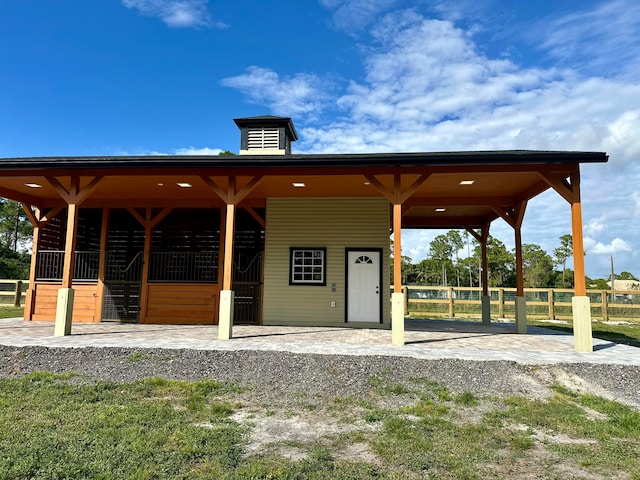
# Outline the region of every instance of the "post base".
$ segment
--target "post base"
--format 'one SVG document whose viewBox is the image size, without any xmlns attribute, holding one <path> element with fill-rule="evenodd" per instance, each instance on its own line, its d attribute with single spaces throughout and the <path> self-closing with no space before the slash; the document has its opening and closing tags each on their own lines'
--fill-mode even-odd
<svg viewBox="0 0 640 480">
<path fill-rule="evenodd" d="M 232 338 L 232 334 L 234 311 L 234 291 L 230 290 L 222 290 L 220 293 L 219 318 L 218 327 L 218 340 L 228 340 Z"/>
<path fill-rule="evenodd" d="M 573 327 L 574 339 L 574 347 L 577 352 L 593 352 L 592 331 L 590 305 L 589 296 L 573 296 L 572 301 Z"/>
<path fill-rule="evenodd" d="M 517 296 L 515 302 L 516 328 L 517 334 L 527 334 L 526 303 L 525 297 Z"/>
<path fill-rule="evenodd" d="M 491 297 L 489 296 L 482 296 L 482 302 L 481 306 L 482 316 L 482 324 L 485 325 L 491 325 L 490 301 Z"/>
<path fill-rule="evenodd" d="M 54 336 L 67 336 L 71 334 L 72 318 L 74 299 L 74 290 L 71 288 L 60 288 L 58 292 L 54 330 Z"/>
<path fill-rule="evenodd" d="M 404 294 L 401 292 L 394 292 L 392 295 L 392 345 L 401 346 L 405 344 L 404 333 Z"/>
</svg>

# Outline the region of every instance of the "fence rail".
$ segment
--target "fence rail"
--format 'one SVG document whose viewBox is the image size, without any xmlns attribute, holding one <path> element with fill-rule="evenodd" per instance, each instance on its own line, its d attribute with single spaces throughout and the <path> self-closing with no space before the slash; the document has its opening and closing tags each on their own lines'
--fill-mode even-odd
<svg viewBox="0 0 640 480">
<path fill-rule="evenodd" d="M 479 317 L 481 312 L 482 289 L 474 287 L 405 286 L 405 313 L 415 316 L 456 317 Z M 622 320 L 627 321 L 640 321 L 640 290 L 588 290 L 586 295 L 590 298 L 592 318 L 604 321 Z M 575 292 L 571 289 L 541 289 L 531 288 L 524 291 L 527 308 L 527 317 L 534 319 L 549 319 L 568 320 L 572 318 L 572 298 Z M 492 317 L 505 318 L 515 318 L 516 288 L 490 288 L 489 292 Z"/>
<path fill-rule="evenodd" d="M 12 304 L 16 307 L 20 307 L 24 299 L 26 290 L 28 289 L 29 281 L 27 280 L 0 280 L 0 304 L 8 305 Z"/>
</svg>

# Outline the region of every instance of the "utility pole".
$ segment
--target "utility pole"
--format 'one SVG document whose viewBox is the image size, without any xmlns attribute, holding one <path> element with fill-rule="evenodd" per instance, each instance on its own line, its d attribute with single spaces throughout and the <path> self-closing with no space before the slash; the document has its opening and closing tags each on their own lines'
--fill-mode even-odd
<svg viewBox="0 0 640 480">
<path fill-rule="evenodd" d="M 611 272 L 611 290 L 615 290 L 615 281 L 614 266 L 613 257 L 611 254 L 610 258 Z"/>
</svg>

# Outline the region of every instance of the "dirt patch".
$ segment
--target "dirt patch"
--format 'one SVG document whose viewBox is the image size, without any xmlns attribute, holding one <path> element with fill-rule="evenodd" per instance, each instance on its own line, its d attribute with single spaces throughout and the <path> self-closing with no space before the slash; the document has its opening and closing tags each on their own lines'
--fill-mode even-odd
<svg viewBox="0 0 640 480">
<path fill-rule="evenodd" d="M 377 428 L 361 420 L 348 423 L 343 422 L 326 414 L 315 413 L 303 415 L 288 415 L 284 412 L 239 410 L 232 415 L 231 419 L 242 425 L 249 427 L 249 441 L 245 451 L 247 456 L 257 454 L 272 453 L 295 460 L 307 457 L 308 451 L 306 447 L 331 443 L 340 435 L 355 432 L 369 432 Z M 366 444 L 354 443 L 347 444 L 343 450 L 337 452 L 337 456 L 354 461 L 362 461 L 369 462 L 375 457 Z"/>
</svg>

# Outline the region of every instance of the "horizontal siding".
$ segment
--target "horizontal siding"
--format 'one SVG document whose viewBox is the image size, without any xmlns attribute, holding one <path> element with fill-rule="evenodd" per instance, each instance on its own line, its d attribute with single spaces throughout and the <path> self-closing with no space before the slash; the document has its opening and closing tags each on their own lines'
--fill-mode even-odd
<svg viewBox="0 0 640 480">
<path fill-rule="evenodd" d="M 140 323 L 175 324 L 212 324 L 217 323 L 219 285 L 188 284 L 149 284 L 148 289 L 148 300 L 147 315 Z"/>
<path fill-rule="evenodd" d="M 32 316 L 32 320 L 39 321 L 55 321 L 58 291 L 61 287 L 61 284 L 36 284 L 35 289 L 35 294 L 34 311 Z M 72 287 L 74 291 L 73 322 L 95 322 L 95 313 L 97 290 L 97 284 L 79 284 Z"/>
<path fill-rule="evenodd" d="M 264 324 L 315 325 L 345 325 L 345 248 L 382 248 L 382 284 L 389 284 L 389 203 L 384 199 L 376 198 L 287 199 L 271 198 L 267 200 L 266 220 L 263 315 Z M 290 247 L 326 247 L 327 271 L 327 286 L 289 285 L 289 263 Z M 389 313 L 389 302 L 382 301 L 383 320 L 388 323 Z M 335 282 L 337 291 L 332 293 L 332 286 Z M 336 301 L 336 308 L 331 307 L 331 301 Z"/>
</svg>

